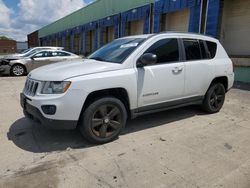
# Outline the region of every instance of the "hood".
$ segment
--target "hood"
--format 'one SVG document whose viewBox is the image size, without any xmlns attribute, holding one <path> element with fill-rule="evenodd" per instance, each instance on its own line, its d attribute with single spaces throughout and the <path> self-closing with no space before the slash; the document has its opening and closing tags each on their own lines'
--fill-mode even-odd
<svg viewBox="0 0 250 188">
<path fill-rule="evenodd" d="M 1 57 L 2 60 L 6 60 L 10 61 L 13 60 L 17 60 L 22 58 L 24 57 L 18 56 L 15 54 L 11 54 L 13 55 L 6 55 Z"/>
<path fill-rule="evenodd" d="M 122 65 L 120 64 L 105 62 L 94 60 L 84 59 L 86 60 L 78 60 L 66 61 L 49 65 L 45 66 L 43 66 L 32 71 L 31 72 L 28 76 L 32 79 L 43 81 L 61 81 L 70 78 L 74 77 L 79 76 L 97 73 L 108 71 L 117 70 L 121 69 Z"/>
</svg>

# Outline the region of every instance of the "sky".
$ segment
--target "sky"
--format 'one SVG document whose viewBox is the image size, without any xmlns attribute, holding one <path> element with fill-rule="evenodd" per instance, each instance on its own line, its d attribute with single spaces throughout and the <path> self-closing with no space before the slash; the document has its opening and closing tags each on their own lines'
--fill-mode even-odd
<svg viewBox="0 0 250 188">
<path fill-rule="evenodd" d="M 14 39 L 18 41 L 27 41 L 27 34 L 28 34 L 36 30 L 73 12 L 85 6 L 94 0 L 0 0 L 0 36 L 5 36 Z"/>
</svg>

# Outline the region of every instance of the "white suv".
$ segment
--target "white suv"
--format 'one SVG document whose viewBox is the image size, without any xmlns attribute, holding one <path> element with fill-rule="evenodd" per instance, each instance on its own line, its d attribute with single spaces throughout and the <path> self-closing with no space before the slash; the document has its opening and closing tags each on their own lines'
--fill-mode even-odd
<svg viewBox="0 0 250 188">
<path fill-rule="evenodd" d="M 234 77 L 232 62 L 218 40 L 204 35 L 183 33 L 163 33 L 156 34 L 133 36 L 117 39 L 98 50 L 88 57 L 88 59 L 45 66 L 32 71 L 28 76 L 21 98 L 21 104 L 27 117 L 37 120 L 49 128 L 58 129 L 73 129 L 78 126 L 81 132 L 88 141 L 99 144 L 111 141 L 118 137 L 128 118 L 132 118 L 150 113 L 193 104 L 201 105 L 208 113 L 214 113 L 220 110 L 224 102 L 225 94 L 233 85 Z"/>
</svg>

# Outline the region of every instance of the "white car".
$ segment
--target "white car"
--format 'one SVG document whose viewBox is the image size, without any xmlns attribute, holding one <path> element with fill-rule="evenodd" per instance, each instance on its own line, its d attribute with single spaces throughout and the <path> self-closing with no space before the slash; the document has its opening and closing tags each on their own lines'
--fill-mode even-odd
<svg viewBox="0 0 250 188">
<path fill-rule="evenodd" d="M 90 142 L 99 144 L 108 142 L 117 138 L 126 123 L 127 118 L 134 118 L 138 116 L 169 109 L 193 104 L 200 105 L 209 113 L 216 113 L 222 108 L 225 98 L 225 93 L 233 86 L 234 76 L 232 62 L 218 40 L 204 35 L 184 33 L 163 33 L 156 34 L 133 36 L 117 39 L 98 50 L 84 60 L 67 63 L 53 64 L 36 69 L 29 74 L 21 97 L 21 104 L 26 116 L 38 121 L 49 128 L 58 129 L 73 129 L 79 126 L 81 133 Z"/>
</svg>

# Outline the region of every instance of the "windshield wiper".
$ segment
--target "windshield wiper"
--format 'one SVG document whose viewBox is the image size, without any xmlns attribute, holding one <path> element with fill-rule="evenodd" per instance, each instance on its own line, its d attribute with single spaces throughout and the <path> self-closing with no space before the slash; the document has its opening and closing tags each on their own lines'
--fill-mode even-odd
<svg viewBox="0 0 250 188">
<path fill-rule="evenodd" d="M 93 57 L 88 59 L 91 59 L 99 61 L 105 61 L 105 60 L 99 57 Z"/>
</svg>

